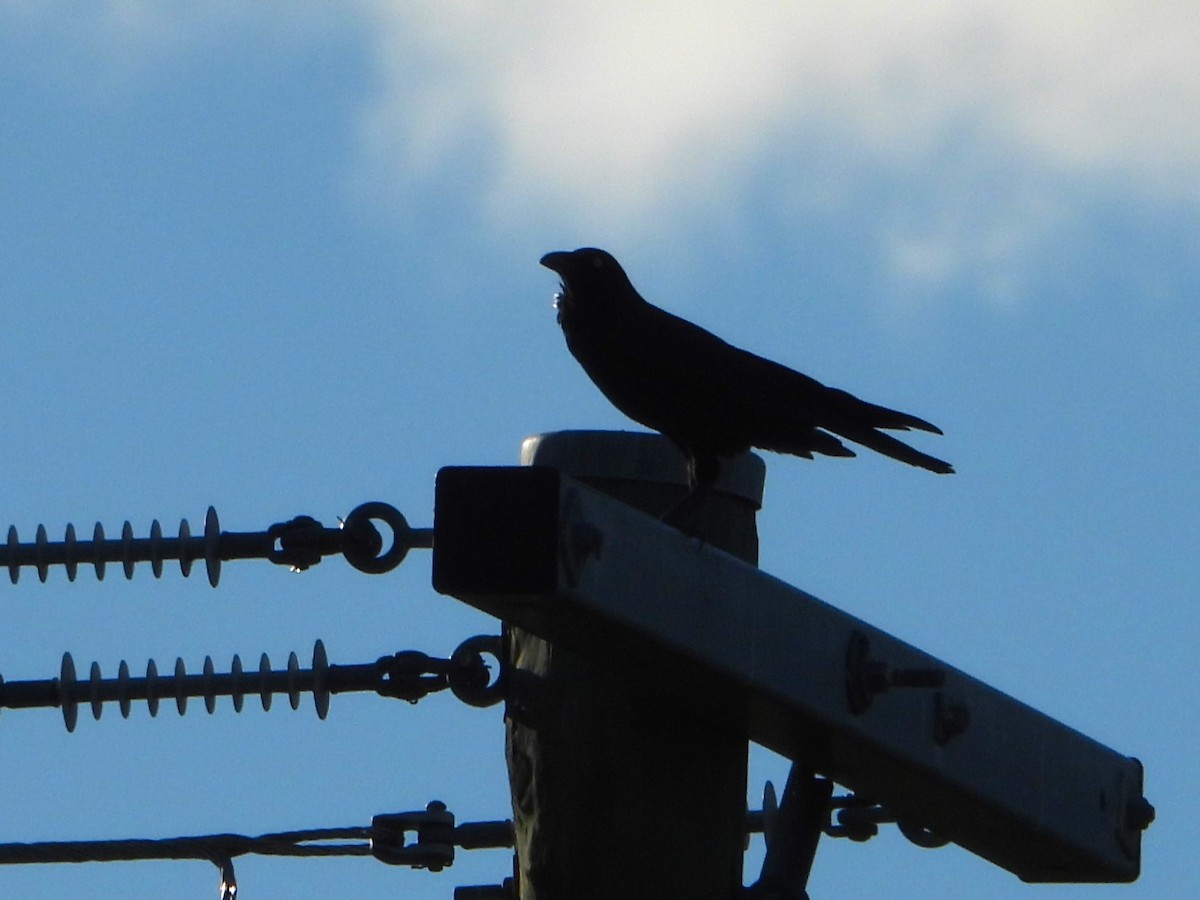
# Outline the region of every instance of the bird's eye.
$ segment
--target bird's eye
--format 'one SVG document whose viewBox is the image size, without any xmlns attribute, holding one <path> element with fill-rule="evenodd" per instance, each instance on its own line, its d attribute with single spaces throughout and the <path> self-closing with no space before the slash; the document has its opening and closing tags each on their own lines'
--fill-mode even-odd
<svg viewBox="0 0 1200 900">
<path fill-rule="evenodd" d="M 592 267 L 599 270 L 603 265 L 603 259 L 597 256 L 592 258 Z"/>
</svg>

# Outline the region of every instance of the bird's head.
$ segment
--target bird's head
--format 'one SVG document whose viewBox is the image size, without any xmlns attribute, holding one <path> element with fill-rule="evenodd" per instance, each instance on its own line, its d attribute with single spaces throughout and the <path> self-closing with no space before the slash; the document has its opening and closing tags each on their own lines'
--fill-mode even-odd
<svg viewBox="0 0 1200 900">
<path fill-rule="evenodd" d="M 595 309 L 640 299 L 621 266 L 611 254 L 596 248 L 582 248 L 572 251 L 557 251 L 544 254 L 539 263 L 557 273 L 561 280 L 561 291 L 556 297 L 555 305 L 561 314 L 580 305 Z"/>
</svg>

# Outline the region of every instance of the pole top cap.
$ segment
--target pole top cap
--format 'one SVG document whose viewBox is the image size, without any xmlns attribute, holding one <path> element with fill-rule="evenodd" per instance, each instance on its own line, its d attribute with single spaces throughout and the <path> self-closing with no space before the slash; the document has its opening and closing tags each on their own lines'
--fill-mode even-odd
<svg viewBox="0 0 1200 900">
<path fill-rule="evenodd" d="M 643 432 L 586 430 L 567 430 L 533 435 L 523 440 L 520 461 L 522 465 L 537 465 L 553 467 L 570 476 L 585 479 L 611 479 L 687 485 L 686 463 L 683 455 L 670 440 L 658 434 Z M 746 453 L 730 458 L 722 458 L 720 474 L 714 489 L 747 500 L 755 508 L 761 508 L 766 468 L 762 458 L 753 453 Z"/>
</svg>

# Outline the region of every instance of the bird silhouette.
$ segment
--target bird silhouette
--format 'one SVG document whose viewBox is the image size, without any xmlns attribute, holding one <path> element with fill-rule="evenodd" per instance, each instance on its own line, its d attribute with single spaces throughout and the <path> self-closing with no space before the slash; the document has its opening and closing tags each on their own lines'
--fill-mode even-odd
<svg viewBox="0 0 1200 900">
<path fill-rule="evenodd" d="M 953 473 L 953 467 L 886 434 L 885 430 L 941 432 L 936 426 L 916 416 L 866 402 L 843 390 L 828 387 L 817 380 L 728 343 L 708 331 L 643 300 L 614 256 L 598 248 L 546 253 L 539 262 L 561 276 L 561 290 L 556 299 L 557 317 L 569 350 L 601 392 L 625 415 L 667 437 L 686 455 L 691 492 L 710 487 L 720 472 L 720 459 L 756 448 L 810 458 L 815 454 L 834 457 L 856 456 L 840 437 L 907 464 L 941 474 Z"/>
</svg>

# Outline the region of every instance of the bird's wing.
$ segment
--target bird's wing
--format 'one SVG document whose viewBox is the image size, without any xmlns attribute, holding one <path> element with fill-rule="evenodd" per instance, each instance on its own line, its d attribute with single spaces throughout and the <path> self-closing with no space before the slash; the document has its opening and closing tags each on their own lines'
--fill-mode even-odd
<svg viewBox="0 0 1200 900">
<path fill-rule="evenodd" d="M 622 385 L 614 393 L 604 392 L 629 415 L 698 452 L 728 455 L 754 446 L 810 457 L 813 452 L 838 456 L 855 455 L 833 436 L 817 429 L 817 411 L 826 387 L 813 379 L 730 344 L 700 326 L 646 303 L 631 320 L 623 323 L 624 353 L 619 368 Z"/>
<path fill-rule="evenodd" d="M 680 395 L 695 398 L 687 403 L 689 414 L 713 435 L 724 436 L 725 445 L 739 444 L 810 457 L 814 453 L 843 457 L 856 455 L 833 434 L 900 461 L 939 473 L 952 473 L 950 464 L 913 448 L 880 430 L 920 430 L 940 434 L 941 430 L 930 422 L 907 413 L 866 402 L 843 390 L 830 388 L 815 379 L 773 361 L 734 346 L 691 323 L 657 309 L 674 320 L 671 329 L 688 348 L 686 354 L 674 354 L 657 365 L 669 365 L 671 375 Z M 680 366 L 681 360 L 691 358 L 692 364 Z"/>
</svg>

